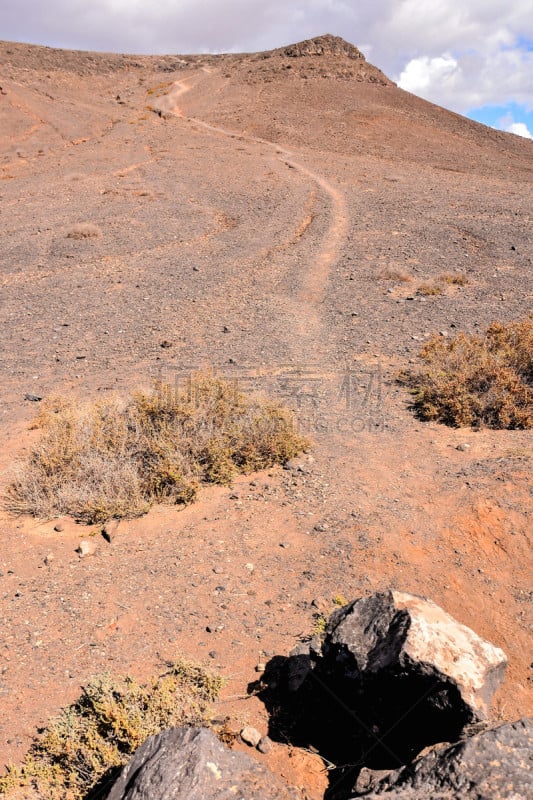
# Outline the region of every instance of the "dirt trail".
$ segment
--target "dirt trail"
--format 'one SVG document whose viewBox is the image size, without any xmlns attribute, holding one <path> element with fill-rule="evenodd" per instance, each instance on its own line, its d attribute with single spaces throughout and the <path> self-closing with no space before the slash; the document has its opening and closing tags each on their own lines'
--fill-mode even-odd
<svg viewBox="0 0 533 800">
<path fill-rule="evenodd" d="M 276 160 L 310 179 L 329 200 L 331 217 L 329 228 L 314 262 L 307 271 L 303 280 L 296 300 L 307 305 L 303 328 L 300 333 L 304 335 L 312 327 L 314 336 L 321 323 L 316 308 L 324 299 L 326 285 L 331 268 L 337 261 L 342 244 L 345 240 L 348 232 L 349 219 L 343 194 L 325 177 L 296 160 L 292 151 L 266 139 L 232 131 L 227 129 L 184 114 L 178 103 L 179 98 L 194 88 L 196 84 L 191 85 L 190 80 L 181 80 L 174 83 L 174 88 L 164 99 L 160 109 L 166 113 L 171 113 L 210 132 L 238 141 L 266 146 L 274 151 Z M 204 68 L 204 72 L 212 72 Z"/>
</svg>

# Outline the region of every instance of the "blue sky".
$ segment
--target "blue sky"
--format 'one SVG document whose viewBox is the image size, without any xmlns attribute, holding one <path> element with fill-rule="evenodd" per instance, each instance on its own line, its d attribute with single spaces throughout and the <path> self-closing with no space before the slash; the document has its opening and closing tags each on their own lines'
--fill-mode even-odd
<svg viewBox="0 0 533 800">
<path fill-rule="evenodd" d="M 339 35 L 359 46 L 368 58 L 405 89 L 438 104 L 498 128 L 531 138 L 533 133 L 533 0 L 292 0 L 98 0 L 0 0 L 0 38 L 74 49 L 142 53 L 171 53 L 265 50 L 327 32 Z"/>
<path fill-rule="evenodd" d="M 477 109 L 472 109 L 467 112 L 469 117 L 488 126 L 503 130 L 508 130 L 514 127 L 524 125 L 527 131 L 533 134 L 533 111 L 518 105 L 513 102 L 503 105 L 487 105 Z"/>
</svg>

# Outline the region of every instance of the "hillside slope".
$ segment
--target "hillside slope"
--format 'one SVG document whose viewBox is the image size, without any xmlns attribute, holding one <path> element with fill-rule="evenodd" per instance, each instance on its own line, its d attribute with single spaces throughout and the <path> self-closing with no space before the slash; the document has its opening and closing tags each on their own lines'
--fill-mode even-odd
<svg viewBox="0 0 533 800">
<path fill-rule="evenodd" d="M 78 400 L 122 393 L 162 377 L 180 385 L 194 367 L 211 365 L 243 387 L 268 392 L 292 406 L 315 443 L 311 457 L 292 468 L 239 480 L 233 489 L 211 489 L 189 509 L 161 508 L 139 521 L 121 523 L 111 546 L 95 530 L 96 557 L 78 559 L 79 525 L 3 517 L 0 526 L 5 667 L 1 679 L 0 761 L 17 755 L 47 715 L 77 695 L 78 684 L 104 668 L 146 675 L 179 650 L 194 658 L 208 658 L 230 676 L 228 697 L 242 697 L 257 662 L 288 651 L 313 625 L 315 608 L 339 594 L 347 598 L 390 586 L 425 595 L 506 651 L 511 663 L 496 711 L 504 720 L 532 711 L 528 645 L 531 451 L 527 431 L 458 430 L 413 419 L 407 393 L 394 381 L 398 371 L 416 362 L 420 346 L 431 333 L 481 332 L 491 321 L 521 319 L 531 309 L 532 142 L 476 124 L 399 90 L 353 46 L 329 35 L 266 53 L 162 57 L 82 53 L 0 42 L 1 400 L 0 422 L 2 481 L 6 484 L 15 455 L 38 435 L 27 428 L 38 406 L 24 396 L 72 395 Z M 222 704 L 220 715 L 265 725 L 265 711 L 256 699 Z"/>
</svg>

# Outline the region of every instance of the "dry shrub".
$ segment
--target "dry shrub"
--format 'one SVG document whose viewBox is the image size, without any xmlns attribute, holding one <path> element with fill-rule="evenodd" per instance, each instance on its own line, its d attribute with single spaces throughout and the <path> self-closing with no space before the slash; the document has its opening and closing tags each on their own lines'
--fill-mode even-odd
<svg viewBox="0 0 533 800">
<path fill-rule="evenodd" d="M 46 798 L 50 800 L 82 800 L 97 786 L 105 797 L 119 768 L 128 762 L 135 751 L 148 737 L 170 727 L 187 725 L 204 726 L 209 725 L 209 707 L 217 697 L 223 685 L 222 679 L 196 664 L 181 660 L 168 666 L 167 671 L 153 679 L 148 685 L 140 684 L 130 677 L 117 677 L 106 673 L 93 679 L 82 691 L 81 696 L 44 729 L 34 741 L 21 766 L 11 765 L 0 779 L 0 795 L 8 797 L 13 795 L 27 797 Z"/>
<path fill-rule="evenodd" d="M 97 225 L 90 223 L 84 223 L 73 226 L 66 235 L 67 238 L 78 240 L 92 238 L 99 238 L 102 234 L 101 230 Z"/>
<path fill-rule="evenodd" d="M 390 268 L 385 268 L 378 274 L 378 278 L 383 280 L 387 280 L 394 281 L 402 283 L 406 283 L 412 281 L 412 277 L 403 271 Z"/>
<path fill-rule="evenodd" d="M 426 296 L 435 296 L 439 295 L 443 293 L 443 288 L 437 284 L 429 283 L 424 283 L 417 287 L 416 291 L 417 295 Z"/>
<path fill-rule="evenodd" d="M 126 402 L 102 401 L 84 407 L 63 401 L 45 405 L 38 418 L 43 432 L 27 459 L 19 465 L 14 479 L 8 488 L 7 507 L 15 513 L 29 513 L 38 517 L 69 515 L 88 523 L 142 515 L 156 502 L 186 503 L 193 500 L 201 483 L 229 484 L 234 476 L 284 463 L 307 447 L 308 443 L 296 431 L 292 415 L 278 404 L 245 396 L 232 384 L 208 374 L 192 378 L 186 390 L 177 391 L 167 384 L 158 384 L 151 393 L 138 392 Z"/>
<path fill-rule="evenodd" d="M 449 285 L 453 285 L 463 287 L 469 283 L 468 278 L 464 274 L 460 273 L 444 273 L 439 276 L 439 280 Z"/>
<path fill-rule="evenodd" d="M 494 322 L 482 337 L 462 333 L 450 340 L 435 335 L 426 344 L 420 354 L 426 365 L 422 370 L 403 374 L 399 380 L 410 387 L 414 398 L 413 407 L 419 417 L 425 420 L 436 420 L 454 426 L 486 426 L 497 429 L 525 429 L 533 427 L 533 319 L 506 324 Z"/>
<path fill-rule="evenodd" d="M 165 81 L 167 82 L 162 82 L 153 87 L 148 88 L 146 91 L 146 95 L 152 95 L 161 96 L 167 94 L 169 89 L 172 85 L 173 81 Z"/>
</svg>

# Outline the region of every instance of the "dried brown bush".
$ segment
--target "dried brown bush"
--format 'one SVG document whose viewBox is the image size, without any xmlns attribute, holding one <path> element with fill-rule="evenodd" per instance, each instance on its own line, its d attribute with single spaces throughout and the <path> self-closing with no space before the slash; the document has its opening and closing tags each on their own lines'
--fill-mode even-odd
<svg viewBox="0 0 533 800">
<path fill-rule="evenodd" d="M 440 280 L 449 285 L 453 285 L 463 287 L 469 283 L 468 278 L 464 274 L 460 273 L 444 273 L 439 276 L 439 280 Z"/>
<path fill-rule="evenodd" d="M 435 283 L 424 283 L 417 287 L 416 292 L 418 295 L 425 296 L 434 296 L 439 295 L 443 293 L 443 288 L 439 285 Z"/>
<path fill-rule="evenodd" d="M 412 277 L 404 271 L 391 268 L 385 268 L 378 274 L 378 278 L 384 280 L 388 280 L 396 282 L 405 283 L 412 281 Z"/>
<path fill-rule="evenodd" d="M 92 238 L 97 238 L 102 235 L 102 231 L 97 225 L 90 223 L 82 223 L 75 225 L 67 232 L 66 237 L 67 238 L 78 240 Z"/>
<path fill-rule="evenodd" d="M 38 517 L 70 515 L 88 523 L 142 515 L 156 502 L 186 503 L 193 500 L 201 483 L 228 484 L 235 475 L 285 463 L 309 444 L 298 434 L 291 414 L 278 404 L 245 396 L 232 384 L 208 374 L 195 376 L 184 391 L 176 391 L 170 385 L 160 384 L 150 393 L 138 392 L 125 403 L 107 400 L 81 407 L 77 404 L 53 401 L 44 407 L 36 422 L 42 427 L 42 435 L 26 459 L 19 464 L 7 494 L 7 508 L 16 513 L 28 513 Z"/>
<path fill-rule="evenodd" d="M 524 429 L 533 427 L 533 319 L 505 324 L 494 322 L 483 336 L 467 335 L 463 333 L 452 339 L 434 336 L 426 344 L 420 354 L 426 365 L 423 369 L 402 374 L 399 381 L 409 386 L 413 395 L 413 408 L 419 417 L 425 420 L 436 420 L 454 426 L 486 426 L 498 429 Z"/>
</svg>

